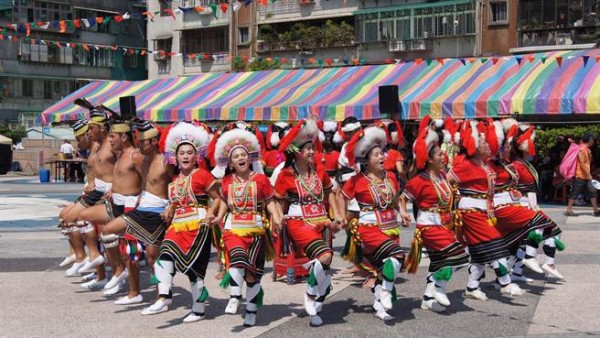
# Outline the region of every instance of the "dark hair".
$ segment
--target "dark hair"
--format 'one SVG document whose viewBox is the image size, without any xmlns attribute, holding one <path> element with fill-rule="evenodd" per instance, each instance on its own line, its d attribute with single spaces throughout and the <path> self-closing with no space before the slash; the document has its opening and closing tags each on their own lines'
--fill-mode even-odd
<svg viewBox="0 0 600 338">
<path fill-rule="evenodd" d="M 588 132 L 585 132 L 581 138 L 581 141 L 585 143 L 587 143 L 592 140 L 596 140 L 596 135 L 591 132 L 587 131 Z"/>
<path fill-rule="evenodd" d="M 346 126 L 348 124 L 352 124 L 358 122 L 358 120 L 353 116 L 348 116 L 350 117 L 346 117 L 342 122 L 342 127 Z"/>
<path fill-rule="evenodd" d="M 287 151 L 284 152 L 285 158 L 284 169 L 293 165 L 295 161 L 295 154 Z"/>
</svg>

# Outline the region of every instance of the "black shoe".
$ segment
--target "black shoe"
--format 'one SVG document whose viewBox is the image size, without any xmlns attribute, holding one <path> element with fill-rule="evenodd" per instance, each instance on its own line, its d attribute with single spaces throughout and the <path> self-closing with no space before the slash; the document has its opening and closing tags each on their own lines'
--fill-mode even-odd
<svg viewBox="0 0 600 338">
<path fill-rule="evenodd" d="M 596 211 L 592 214 L 596 217 L 600 217 L 600 210 Z"/>
</svg>

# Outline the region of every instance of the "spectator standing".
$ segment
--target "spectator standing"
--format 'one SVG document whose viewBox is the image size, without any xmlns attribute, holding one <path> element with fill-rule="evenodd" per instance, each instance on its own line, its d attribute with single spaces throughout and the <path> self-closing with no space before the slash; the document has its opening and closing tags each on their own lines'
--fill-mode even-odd
<svg viewBox="0 0 600 338">
<path fill-rule="evenodd" d="M 594 143 L 597 136 L 589 132 L 585 132 L 581 139 L 576 168 L 576 173 L 571 192 L 568 202 L 567 209 L 565 213 L 566 216 L 576 216 L 572 209 L 575 200 L 580 194 L 584 194 L 585 198 L 590 199 L 593 208 L 594 216 L 600 217 L 600 212 L 598 209 L 596 194 L 595 190 L 591 184 L 592 177 L 591 172 L 591 165 L 592 161 L 590 148 Z"/>
</svg>

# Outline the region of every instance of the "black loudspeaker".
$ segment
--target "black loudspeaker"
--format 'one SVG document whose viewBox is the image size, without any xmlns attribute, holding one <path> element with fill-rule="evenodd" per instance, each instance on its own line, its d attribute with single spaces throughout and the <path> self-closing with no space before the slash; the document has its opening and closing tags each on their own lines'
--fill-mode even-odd
<svg viewBox="0 0 600 338">
<path fill-rule="evenodd" d="M 135 96 L 124 96 L 126 97 L 121 97 L 119 98 L 120 102 L 120 114 L 122 119 L 125 120 L 129 120 L 136 116 L 136 109 Z"/>
<path fill-rule="evenodd" d="M 383 86 L 379 86 L 379 102 L 380 112 L 382 115 L 389 114 L 389 118 L 393 120 L 398 119 L 399 111 L 399 100 L 398 85 L 385 85 Z"/>
</svg>

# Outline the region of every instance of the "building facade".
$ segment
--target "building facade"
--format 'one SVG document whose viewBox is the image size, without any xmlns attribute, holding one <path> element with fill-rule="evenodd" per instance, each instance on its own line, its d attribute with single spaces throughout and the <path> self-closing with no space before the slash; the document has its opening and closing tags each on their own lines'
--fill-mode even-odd
<svg viewBox="0 0 600 338">
<path fill-rule="evenodd" d="M 482 23 L 481 47 L 482 45 L 481 56 L 508 55 L 510 50 L 518 46 L 518 0 L 485 0 L 479 3 Z"/>
<path fill-rule="evenodd" d="M 519 0 L 517 21 L 518 29 L 518 47 L 511 49 L 511 53 L 523 53 L 555 50 L 595 48 L 599 21 L 598 10 L 598 0 Z"/>
<path fill-rule="evenodd" d="M 0 78 L 1 84 L 0 123 L 8 123 L 13 126 L 20 125 L 30 127 L 36 124 L 39 113 L 65 96 L 93 80 L 138 80 L 146 78 L 146 56 L 125 53 L 121 50 L 115 50 L 93 47 L 97 45 L 130 48 L 145 48 L 145 21 L 140 14 L 145 11 L 146 2 L 140 1 L 109 0 L 99 1 L 92 0 L 12 1 L 2 0 L 0 4 L 0 27 L 8 27 L 15 24 L 21 26 L 28 24 L 30 28 L 29 36 L 23 31 L 10 31 L 3 29 L 3 38 L 0 42 Z M 110 21 L 105 24 L 83 25 L 79 28 L 68 26 L 64 29 L 56 25 L 44 26 L 39 24 L 46 22 L 57 23 L 64 20 L 90 19 L 98 17 L 112 17 L 129 13 L 132 18 L 120 22 Z M 73 48 L 70 44 L 75 44 L 79 47 Z"/>
</svg>

